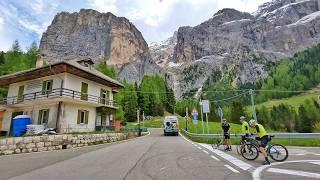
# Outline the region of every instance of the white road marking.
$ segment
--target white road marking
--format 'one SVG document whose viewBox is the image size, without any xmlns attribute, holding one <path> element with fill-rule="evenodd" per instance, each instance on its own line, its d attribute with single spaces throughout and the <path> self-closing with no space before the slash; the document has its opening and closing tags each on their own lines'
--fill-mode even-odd
<svg viewBox="0 0 320 180">
<path fill-rule="evenodd" d="M 204 153 L 208 154 L 210 153 L 204 150 L 203 151 Z"/>
<path fill-rule="evenodd" d="M 320 161 L 318 162 L 310 162 L 310 163 L 318 165 L 320 165 Z"/>
<path fill-rule="evenodd" d="M 215 159 L 216 161 L 220 161 L 218 158 L 212 155 L 211 154 L 211 158 Z"/>
<path fill-rule="evenodd" d="M 235 173 L 240 173 L 240 172 L 229 165 L 223 165 Z"/>
<path fill-rule="evenodd" d="M 299 154 L 289 154 L 291 155 L 302 156 L 307 154 L 301 154 L 303 153 Z"/>
<path fill-rule="evenodd" d="M 203 149 L 201 147 L 196 147 L 201 150 Z"/>
<path fill-rule="evenodd" d="M 293 163 L 308 162 L 310 163 L 315 162 L 319 162 L 320 164 L 320 161 L 318 160 L 298 160 L 296 161 L 289 161 L 281 162 L 273 163 L 270 165 L 261 166 L 255 169 L 253 173 L 252 172 L 252 176 L 253 180 L 261 180 L 261 177 L 260 176 L 262 171 L 265 169 L 274 165 L 278 165 L 288 163 Z"/>
<path fill-rule="evenodd" d="M 285 169 L 271 168 L 270 168 L 266 171 L 269 172 L 276 173 L 285 174 L 299 176 L 301 176 L 313 178 L 319 178 L 320 180 L 320 174 L 316 173 L 301 171 L 291 170 Z"/>
<path fill-rule="evenodd" d="M 224 159 L 226 159 L 228 161 L 241 169 L 246 171 L 254 167 L 251 166 L 251 165 L 241 160 L 239 160 L 239 159 L 228 154 L 216 149 L 212 149 L 212 147 L 210 145 L 206 144 L 202 144 L 198 143 L 202 146 L 216 154 Z"/>
</svg>

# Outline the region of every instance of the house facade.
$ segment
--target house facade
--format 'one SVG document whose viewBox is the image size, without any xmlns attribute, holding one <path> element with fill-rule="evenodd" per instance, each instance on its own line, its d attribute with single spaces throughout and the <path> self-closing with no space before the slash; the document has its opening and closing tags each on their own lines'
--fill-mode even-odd
<svg viewBox="0 0 320 180">
<path fill-rule="evenodd" d="M 61 62 L 56 63 L 45 66 L 39 67 L 29 70 L 3 76 L 0 77 L 0 85 L 9 85 L 7 98 L 0 100 L 0 113 L 2 116 L 1 126 L 3 131 L 10 131 L 12 127 L 12 118 L 22 114 L 29 115 L 32 119 L 32 124 L 42 124 L 48 128 L 57 128 L 58 131 L 63 133 L 70 132 L 87 132 L 92 131 L 99 127 L 99 128 L 108 126 L 112 124 L 117 106 L 113 99 L 114 94 L 124 86 L 117 81 L 101 73 L 94 68 L 93 63 L 89 58 L 85 60 Z"/>
</svg>

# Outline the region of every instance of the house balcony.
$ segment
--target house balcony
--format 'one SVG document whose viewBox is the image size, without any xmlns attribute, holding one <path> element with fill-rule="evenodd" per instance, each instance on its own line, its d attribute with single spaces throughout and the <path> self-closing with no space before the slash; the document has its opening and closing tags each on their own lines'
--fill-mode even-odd
<svg viewBox="0 0 320 180">
<path fill-rule="evenodd" d="M 38 105 L 42 103 L 58 102 L 60 101 L 72 103 L 76 103 L 95 106 L 96 107 L 107 107 L 111 108 L 116 109 L 117 107 L 116 103 L 112 100 L 107 100 L 98 96 L 82 93 L 78 91 L 73 90 L 64 88 L 56 88 L 58 89 L 54 89 L 47 91 L 42 91 L 26 94 L 19 96 L 15 96 L 9 97 L 2 99 L 0 99 L 0 106 L 13 107 L 20 107 L 34 104 L 35 102 Z"/>
</svg>

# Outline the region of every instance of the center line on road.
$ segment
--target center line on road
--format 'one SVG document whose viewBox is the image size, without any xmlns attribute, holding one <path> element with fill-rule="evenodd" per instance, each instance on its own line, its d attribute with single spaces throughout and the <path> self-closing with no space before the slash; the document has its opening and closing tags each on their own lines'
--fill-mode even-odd
<svg viewBox="0 0 320 180">
<path fill-rule="evenodd" d="M 218 158 L 212 155 L 211 154 L 211 158 L 216 159 L 214 160 L 220 161 Z"/>
<path fill-rule="evenodd" d="M 241 173 L 239 171 L 233 168 L 229 165 L 223 165 L 235 173 Z"/>
<path fill-rule="evenodd" d="M 314 178 L 319 178 L 320 180 L 320 174 L 316 173 L 301 171 L 292 170 L 286 169 L 270 168 L 266 171 L 269 172 L 276 173 L 285 174 L 299 176 L 309 177 Z"/>
<path fill-rule="evenodd" d="M 210 153 L 204 150 L 203 151 L 204 153 L 208 154 Z"/>
<path fill-rule="evenodd" d="M 212 147 L 211 146 L 207 144 L 203 144 L 199 143 L 199 145 L 200 145 L 212 152 L 233 164 L 241 169 L 246 171 L 254 167 L 251 166 L 251 165 L 239 159 L 228 154 L 216 149 L 212 149 Z"/>
</svg>

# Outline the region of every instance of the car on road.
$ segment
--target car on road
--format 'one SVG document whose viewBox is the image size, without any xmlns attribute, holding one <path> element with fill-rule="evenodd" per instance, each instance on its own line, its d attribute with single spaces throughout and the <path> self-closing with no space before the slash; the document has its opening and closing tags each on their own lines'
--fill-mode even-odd
<svg viewBox="0 0 320 180">
<path fill-rule="evenodd" d="M 179 134 L 179 122 L 177 117 L 175 116 L 166 116 L 163 122 L 164 132 L 164 136 L 171 135 L 173 135 L 178 136 Z"/>
</svg>

